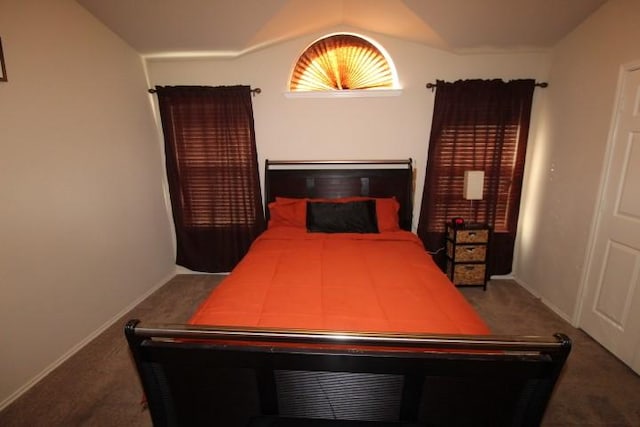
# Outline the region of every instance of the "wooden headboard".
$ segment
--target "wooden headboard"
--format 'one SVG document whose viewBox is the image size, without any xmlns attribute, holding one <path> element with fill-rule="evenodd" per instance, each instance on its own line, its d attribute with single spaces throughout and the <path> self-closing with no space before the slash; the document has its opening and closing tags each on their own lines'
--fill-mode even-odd
<svg viewBox="0 0 640 427">
<path fill-rule="evenodd" d="M 304 198 L 333 198 L 357 196 L 376 197 L 395 197 L 400 204 L 399 219 L 401 228 L 410 231 L 412 223 L 413 199 L 413 172 L 411 159 L 395 160 L 320 160 L 316 161 L 306 160 L 265 160 L 265 196 L 267 205 L 277 197 Z M 268 207 L 265 213 L 269 219 Z"/>
</svg>

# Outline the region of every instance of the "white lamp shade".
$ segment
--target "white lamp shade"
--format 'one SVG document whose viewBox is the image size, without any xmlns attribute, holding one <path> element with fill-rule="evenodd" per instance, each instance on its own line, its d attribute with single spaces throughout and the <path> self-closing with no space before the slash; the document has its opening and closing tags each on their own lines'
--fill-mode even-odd
<svg viewBox="0 0 640 427">
<path fill-rule="evenodd" d="M 481 200 L 483 197 L 484 171 L 465 171 L 464 180 L 463 195 L 465 199 L 470 200 Z"/>
</svg>

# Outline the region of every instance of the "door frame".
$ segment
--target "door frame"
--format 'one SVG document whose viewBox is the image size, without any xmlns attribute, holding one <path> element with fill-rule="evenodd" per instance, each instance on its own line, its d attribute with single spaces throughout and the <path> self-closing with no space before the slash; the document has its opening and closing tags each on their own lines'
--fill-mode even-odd
<svg viewBox="0 0 640 427">
<path fill-rule="evenodd" d="M 602 169 L 600 176 L 600 180 L 594 214 L 591 223 L 584 261 L 584 267 L 581 274 L 579 287 L 577 295 L 577 303 L 571 319 L 573 326 L 577 327 L 581 326 L 580 321 L 586 302 L 588 279 L 591 273 L 593 266 L 593 255 L 597 238 L 597 233 L 602 221 L 603 209 L 603 202 L 612 167 L 611 165 L 614 145 L 617 134 L 620 111 L 623 104 L 623 93 L 626 81 L 626 74 L 640 69 L 640 59 L 629 63 L 622 64 L 619 69 L 617 81 L 617 86 L 614 101 L 612 115 L 610 122 Z"/>
</svg>

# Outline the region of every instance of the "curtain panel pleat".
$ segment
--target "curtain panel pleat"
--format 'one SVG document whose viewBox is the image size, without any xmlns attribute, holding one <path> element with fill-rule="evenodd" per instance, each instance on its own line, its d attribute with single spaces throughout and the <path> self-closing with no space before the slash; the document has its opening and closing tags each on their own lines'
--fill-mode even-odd
<svg viewBox="0 0 640 427">
<path fill-rule="evenodd" d="M 193 270 L 207 272 L 229 272 L 246 253 L 251 243 L 265 228 L 265 223 L 260 186 L 250 86 L 166 86 L 156 87 L 165 142 L 166 166 L 177 244 L 176 263 Z"/>
<path fill-rule="evenodd" d="M 511 273 L 521 192 L 532 101 L 535 81 L 531 79 L 507 81 L 497 80 L 468 80 L 452 82 L 438 81 L 429 146 L 425 182 L 418 228 L 418 234 L 429 251 L 436 251 L 444 246 L 445 223 L 454 217 L 462 217 L 471 222 L 487 223 L 495 231 L 489 249 L 488 269 L 490 274 L 499 275 Z M 468 170 L 480 170 L 485 172 L 483 199 L 471 202 L 463 198 L 464 173 Z M 447 259 L 441 250 L 434 258 L 443 269 Z"/>
</svg>

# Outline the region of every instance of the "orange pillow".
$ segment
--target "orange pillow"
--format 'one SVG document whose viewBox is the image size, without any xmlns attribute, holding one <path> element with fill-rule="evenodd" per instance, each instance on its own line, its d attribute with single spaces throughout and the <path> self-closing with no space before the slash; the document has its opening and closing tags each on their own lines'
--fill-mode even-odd
<svg viewBox="0 0 640 427">
<path fill-rule="evenodd" d="M 399 220 L 399 215 L 398 215 L 400 206 L 398 201 L 393 197 L 391 198 L 376 198 L 376 212 L 378 220 L 379 232 L 388 231 L 400 231 Z"/>
<path fill-rule="evenodd" d="M 344 202 L 370 200 L 372 199 L 376 201 L 376 213 L 378 224 L 378 228 L 380 232 L 400 230 L 398 214 L 399 210 L 399 204 L 395 197 L 387 198 L 376 198 L 361 196 L 347 197 L 333 199 L 314 199 L 294 198 L 276 197 L 276 200 L 268 205 L 270 212 L 270 219 L 269 223 L 270 227 L 277 226 L 293 226 L 306 228 L 306 201 L 321 202 L 319 201 Z"/>
<path fill-rule="evenodd" d="M 284 226 L 289 226 L 306 228 L 306 199 L 289 199 L 285 201 L 276 198 L 276 201 L 268 204 L 270 218 L 269 219 L 269 227 Z"/>
</svg>

